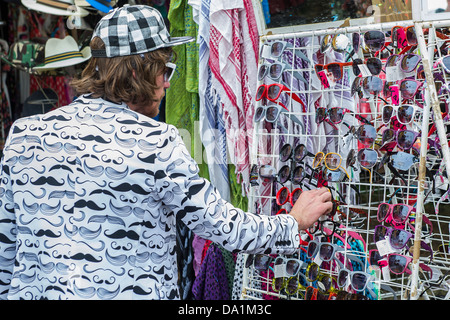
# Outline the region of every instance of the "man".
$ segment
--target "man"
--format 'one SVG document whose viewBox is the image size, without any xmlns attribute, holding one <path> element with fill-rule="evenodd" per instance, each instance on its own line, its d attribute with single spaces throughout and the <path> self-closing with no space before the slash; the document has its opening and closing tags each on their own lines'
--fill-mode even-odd
<svg viewBox="0 0 450 320">
<path fill-rule="evenodd" d="M 198 176 L 198 167 L 190 156 L 175 127 L 153 120 L 173 71 L 171 47 L 192 40 L 185 38 L 171 39 L 159 12 L 151 7 L 138 5 L 115 9 L 100 20 L 94 31 L 91 42 L 92 56 L 80 78 L 72 83 L 81 96 L 72 103 L 46 114 L 19 119 L 12 127 L 5 148 L 2 163 L 0 194 L 0 298 L 17 299 L 178 299 L 175 228 L 176 219 L 180 219 L 196 234 L 219 244 L 231 251 L 278 253 L 293 253 L 299 244 L 298 231 L 309 226 L 332 207 L 330 194 L 325 188 L 303 193 L 289 214 L 276 217 L 246 213 L 221 199 L 219 192 L 206 180 Z"/>
</svg>

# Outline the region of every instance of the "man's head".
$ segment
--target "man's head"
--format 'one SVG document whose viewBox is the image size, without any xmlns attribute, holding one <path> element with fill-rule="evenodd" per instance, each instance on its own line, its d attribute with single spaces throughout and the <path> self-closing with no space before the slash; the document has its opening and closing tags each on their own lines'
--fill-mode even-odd
<svg viewBox="0 0 450 320">
<path fill-rule="evenodd" d="M 134 6 L 126 6 L 114 9 L 100 20 L 94 29 L 90 45 L 92 57 L 81 74 L 81 78 L 71 82 L 79 94 L 93 93 L 93 97 L 102 97 L 117 102 L 125 102 L 142 110 L 142 107 L 148 107 L 149 101 L 158 104 L 164 96 L 164 89 L 170 85 L 163 80 L 162 89 L 160 79 L 166 70 L 166 63 L 172 60 L 173 53 L 172 46 L 183 44 L 195 40 L 191 37 L 171 38 L 168 32 L 163 19 L 159 11 L 149 6 L 138 5 Z"/>
</svg>

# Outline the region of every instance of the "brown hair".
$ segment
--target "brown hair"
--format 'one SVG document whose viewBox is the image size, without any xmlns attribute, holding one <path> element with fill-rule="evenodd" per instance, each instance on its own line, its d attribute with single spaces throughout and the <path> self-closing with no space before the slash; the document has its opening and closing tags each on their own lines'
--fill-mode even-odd
<svg viewBox="0 0 450 320">
<path fill-rule="evenodd" d="M 154 100 L 154 95 L 157 88 L 156 77 L 165 71 L 165 64 L 170 61 L 173 54 L 172 48 L 170 47 L 145 53 L 142 55 L 133 55 L 120 57 L 106 58 L 98 58 L 92 57 L 88 62 L 79 79 L 74 79 L 71 83 L 78 95 L 92 93 L 93 97 L 97 98 L 101 97 L 118 103 L 122 102 L 131 103 L 137 105 L 144 104 L 149 101 Z M 91 49 L 104 49 L 104 43 L 99 37 L 94 37 L 90 44 Z M 133 77 L 133 70 L 135 74 Z"/>
</svg>

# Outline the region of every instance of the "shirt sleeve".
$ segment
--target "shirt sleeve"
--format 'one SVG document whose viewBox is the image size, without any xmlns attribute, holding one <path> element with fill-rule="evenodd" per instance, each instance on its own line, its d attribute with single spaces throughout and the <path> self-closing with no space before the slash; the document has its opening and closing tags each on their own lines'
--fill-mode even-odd
<svg viewBox="0 0 450 320">
<path fill-rule="evenodd" d="M 299 246 L 300 239 L 296 219 L 289 215 L 268 216 L 250 213 L 235 207 L 230 203 L 222 199 L 217 189 L 208 180 L 198 176 L 198 167 L 187 150 L 176 128 L 170 125 L 163 142 L 164 147 L 158 155 L 157 169 L 154 173 L 154 195 L 195 233 L 199 236 L 219 244 L 229 251 L 236 252 L 242 251 L 249 253 L 282 253 L 286 254 L 293 253 Z"/>
<path fill-rule="evenodd" d="M 0 299 L 6 299 L 11 282 L 16 252 L 16 233 L 17 235 L 16 221 L 12 190 L 12 181 L 11 181 L 7 157 L 3 155 L 0 166 Z M 5 145 L 4 153 L 7 153 L 7 146 L 12 135 L 10 134 Z M 11 132 L 14 130 L 11 127 Z"/>
</svg>

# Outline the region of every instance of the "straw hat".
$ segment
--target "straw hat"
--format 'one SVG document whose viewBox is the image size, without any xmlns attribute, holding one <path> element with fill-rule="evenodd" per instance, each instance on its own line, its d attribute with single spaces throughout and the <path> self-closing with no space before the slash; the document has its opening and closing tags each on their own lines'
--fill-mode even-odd
<svg viewBox="0 0 450 320">
<path fill-rule="evenodd" d="M 48 39 L 45 45 L 45 64 L 34 68 L 34 70 L 38 71 L 43 70 L 47 70 L 66 67 L 78 64 L 87 61 L 91 56 L 90 46 L 87 46 L 80 51 L 77 44 L 75 40 L 72 36 L 67 36 L 63 39 L 53 38 Z"/>
<path fill-rule="evenodd" d="M 70 16 L 75 15 L 84 17 L 90 13 L 88 11 L 75 5 L 73 0 L 21 0 L 22 4 L 29 9 L 37 11 L 44 13 L 63 16 Z"/>
</svg>

